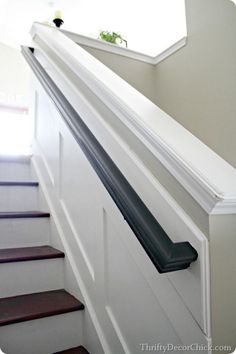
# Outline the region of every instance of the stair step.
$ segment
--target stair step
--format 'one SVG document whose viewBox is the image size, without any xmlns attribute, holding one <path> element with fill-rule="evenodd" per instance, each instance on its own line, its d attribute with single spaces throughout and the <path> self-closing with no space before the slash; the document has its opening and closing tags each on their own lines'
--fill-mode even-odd
<svg viewBox="0 0 236 354">
<path fill-rule="evenodd" d="M 7 162 L 18 163 L 29 163 L 31 159 L 31 155 L 0 155 L 0 162 L 5 162 L 9 163 Z"/>
<path fill-rule="evenodd" d="M 49 217 L 50 215 L 51 214 L 47 212 L 35 211 L 12 211 L 10 212 L 0 212 L 0 219 L 7 219 L 24 218 L 36 218 Z"/>
<path fill-rule="evenodd" d="M 0 213 L 9 212 L 36 211 L 40 209 L 39 205 L 40 197 L 38 186 L 37 182 L 24 182 L 18 181 L 20 182 L 3 181 L 5 182 L 0 182 Z"/>
<path fill-rule="evenodd" d="M 39 183 L 34 181 L 0 181 L 0 186 L 14 186 L 31 187 L 38 187 L 39 185 Z"/>
<path fill-rule="evenodd" d="M 5 298 L 0 298 L 0 326 L 10 325 L 10 324 L 22 322 L 41 318 L 50 316 L 57 315 L 80 310 L 84 310 L 84 305 L 78 300 L 73 296 L 63 289 L 50 291 L 23 295 Z"/>
<path fill-rule="evenodd" d="M 34 177 L 32 176 L 32 172 L 31 167 L 30 158 L 26 157 L 21 158 L 13 157 L 2 157 L 0 154 L 0 180 L 3 181 L 23 181 L 21 182 L 28 181 L 34 181 Z"/>
<path fill-rule="evenodd" d="M 32 247 L 37 246 L 50 245 L 50 218 L 9 218 L 0 218 L 0 231 L 1 229 L 0 238 L 0 249 L 11 248 Z"/>
<path fill-rule="evenodd" d="M 74 311 L 68 313 L 42 318 L 36 320 L 28 321 L 0 327 L 0 347 L 4 353 L 11 354 L 49 354 L 62 351 L 68 348 L 72 348 L 78 346 L 83 340 L 83 319 L 84 315 L 83 311 Z"/>
<path fill-rule="evenodd" d="M 0 297 L 5 298 L 22 295 L 50 291 L 64 288 L 64 265 L 63 258 L 51 258 L 51 259 L 18 261 L 16 262 L 0 263 L 0 284 Z M 77 342 L 76 345 L 81 342 Z"/>
<path fill-rule="evenodd" d="M 46 259 L 58 258 L 62 258 L 64 257 L 64 253 L 50 246 L 38 246 L 36 247 L 11 248 L 1 249 L 0 250 L 0 263 L 18 262 L 25 261 L 39 260 Z"/>
<path fill-rule="evenodd" d="M 89 354 L 89 353 L 83 346 L 80 346 L 73 348 L 62 351 L 55 353 L 53 354 Z"/>
</svg>

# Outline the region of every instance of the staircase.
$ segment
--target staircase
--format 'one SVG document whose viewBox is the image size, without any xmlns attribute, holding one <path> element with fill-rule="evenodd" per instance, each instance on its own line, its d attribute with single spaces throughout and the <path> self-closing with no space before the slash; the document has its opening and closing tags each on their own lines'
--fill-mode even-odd
<svg viewBox="0 0 236 354">
<path fill-rule="evenodd" d="M 31 354 L 76 353 L 84 354 L 89 352 L 81 345 L 83 303 L 64 289 L 64 272 L 63 265 L 66 254 L 50 245 L 50 212 L 39 211 L 40 203 L 38 182 L 33 181 L 30 161 L 30 157 L 0 157 L 0 293 L 0 349 L 7 354 Z"/>
</svg>

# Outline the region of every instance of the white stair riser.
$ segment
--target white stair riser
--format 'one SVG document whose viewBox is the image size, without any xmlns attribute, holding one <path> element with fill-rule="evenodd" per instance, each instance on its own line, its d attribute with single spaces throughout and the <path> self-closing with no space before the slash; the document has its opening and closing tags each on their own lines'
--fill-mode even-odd
<svg viewBox="0 0 236 354">
<path fill-rule="evenodd" d="M 32 180 L 31 169 L 30 163 L 26 163 L 6 162 L 0 162 L 0 181 L 30 181 Z"/>
<path fill-rule="evenodd" d="M 19 219 L 0 219 L 0 249 L 6 248 L 25 247 L 44 245 L 50 244 L 49 238 L 50 232 L 50 223 L 49 218 L 23 218 Z"/>
<path fill-rule="evenodd" d="M 0 264 L 0 297 L 7 297 L 38 292 L 45 291 L 60 289 L 64 287 L 63 266 L 63 259 L 49 259 L 45 260 L 40 260 L 8 263 Z"/>
<path fill-rule="evenodd" d="M 11 354 L 51 354 L 71 347 L 75 347 L 81 344 L 82 322 L 83 313 L 76 311 L 70 313 L 39 319 L 1 327 L 0 334 L 0 338 L 1 348 L 4 353 Z"/>
<path fill-rule="evenodd" d="M 25 187 L 19 186 L 0 186 L 0 212 L 5 211 L 22 211 L 39 210 L 39 206 L 38 189 L 37 187 L 23 186 Z"/>
</svg>

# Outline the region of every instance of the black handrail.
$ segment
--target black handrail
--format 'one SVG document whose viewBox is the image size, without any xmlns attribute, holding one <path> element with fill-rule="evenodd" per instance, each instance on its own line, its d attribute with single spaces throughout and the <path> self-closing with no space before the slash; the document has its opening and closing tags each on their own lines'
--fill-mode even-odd
<svg viewBox="0 0 236 354">
<path fill-rule="evenodd" d="M 66 98 L 50 77 L 34 55 L 34 49 L 22 46 L 22 53 L 36 76 L 54 103 L 70 130 L 72 134 L 100 179 L 139 241 L 157 269 L 161 273 L 175 271 L 187 268 L 198 256 L 197 251 L 193 248 L 189 242 L 183 242 L 173 243 L 166 233 L 115 164 Z"/>
</svg>

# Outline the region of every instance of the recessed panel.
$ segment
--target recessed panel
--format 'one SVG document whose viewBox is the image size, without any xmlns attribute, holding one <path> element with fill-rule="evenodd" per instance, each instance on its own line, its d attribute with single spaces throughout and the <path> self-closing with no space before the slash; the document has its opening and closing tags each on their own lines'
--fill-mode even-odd
<svg viewBox="0 0 236 354">
<path fill-rule="evenodd" d="M 150 345 L 154 345 L 159 342 L 166 345 L 171 342 L 175 345 L 180 345 L 181 341 L 171 323 L 168 319 L 163 309 L 139 269 L 132 256 L 129 252 L 122 239 L 124 236 L 125 227 L 114 222 L 109 214 L 107 214 L 107 244 L 105 248 L 106 252 L 105 256 L 106 282 L 107 311 L 113 325 L 121 342 L 125 353 L 142 353 L 142 345 L 146 343 Z"/>
<path fill-rule="evenodd" d="M 41 91 L 39 96 L 38 94 L 38 102 L 37 115 L 38 117 L 36 121 L 37 126 L 35 127 L 36 137 L 35 137 L 37 141 L 42 154 L 43 159 L 48 173 L 52 183 L 54 184 L 57 173 L 58 144 L 59 143 L 58 130 L 54 128 L 56 128 L 56 119 L 59 114 L 56 109 L 45 95 Z"/>
<path fill-rule="evenodd" d="M 94 172 L 90 166 L 87 160 L 84 156 L 78 145 L 73 139 L 61 136 L 60 142 L 60 183 L 59 187 L 60 191 L 60 200 L 68 221 L 76 238 L 81 252 L 87 265 L 89 271 L 93 279 L 95 278 L 95 274 L 94 267 L 102 225 L 102 216 L 101 199 L 99 196 L 99 183 Z"/>
</svg>

